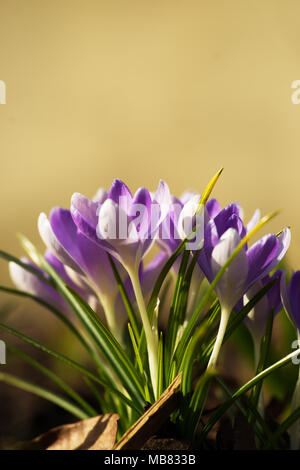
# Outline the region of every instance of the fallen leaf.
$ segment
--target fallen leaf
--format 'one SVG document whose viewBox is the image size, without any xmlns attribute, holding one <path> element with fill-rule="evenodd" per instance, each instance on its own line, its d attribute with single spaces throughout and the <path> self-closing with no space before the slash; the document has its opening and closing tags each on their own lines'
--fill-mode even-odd
<svg viewBox="0 0 300 470">
<path fill-rule="evenodd" d="M 122 437 L 119 442 L 115 445 L 114 450 L 135 450 L 140 449 L 151 436 L 156 433 L 167 420 L 172 412 L 178 407 L 179 401 L 179 392 L 182 373 L 180 373 L 154 404 L 144 413 Z"/>
<path fill-rule="evenodd" d="M 19 444 L 15 448 L 31 450 L 112 450 L 116 440 L 118 414 L 105 414 L 83 420 L 77 422 L 56 427 L 41 435 L 33 439 L 32 441 Z"/>
</svg>

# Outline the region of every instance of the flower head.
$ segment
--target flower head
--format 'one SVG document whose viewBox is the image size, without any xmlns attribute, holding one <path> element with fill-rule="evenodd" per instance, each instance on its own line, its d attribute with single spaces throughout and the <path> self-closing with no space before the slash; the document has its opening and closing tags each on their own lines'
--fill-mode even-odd
<svg viewBox="0 0 300 470">
<path fill-rule="evenodd" d="M 106 198 L 102 198 L 101 202 L 97 201 L 92 201 L 77 193 L 72 196 L 71 203 L 71 211 L 74 222 L 80 231 L 89 239 L 112 255 L 126 267 L 133 267 L 137 270 L 141 260 L 152 245 L 157 235 L 158 229 L 168 213 L 171 201 L 169 190 L 167 184 L 161 180 L 156 192 L 152 194 L 145 188 L 139 188 L 133 196 L 125 184 L 119 179 L 114 180 Z"/>
<path fill-rule="evenodd" d="M 269 234 L 263 237 L 251 246 L 249 249 L 246 243 L 238 253 L 221 278 L 216 287 L 216 292 L 221 304 L 228 309 L 231 310 L 243 295 L 249 290 L 252 285 L 272 271 L 284 256 L 290 244 L 290 230 L 286 227 L 278 237 L 274 234 Z M 219 271 L 226 263 L 245 235 L 247 231 L 239 214 L 240 208 L 235 204 L 231 204 L 217 214 L 215 218 L 211 219 L 205 227 L 204 238 L 204 245 L 199 257 L 198 262 L 210 283 L 215 278 Z"/>
<path fill-rule="evenodd" d="M 286 279 L 286 272 L 283 273 L 281 280 L 281 295 L 282 303 L 286 312 L 291 320 L 294 323 L 299 333 L 300 329 L 300 271 L 294 272 L 288 285 L 287 286 Z"/>
</svg>

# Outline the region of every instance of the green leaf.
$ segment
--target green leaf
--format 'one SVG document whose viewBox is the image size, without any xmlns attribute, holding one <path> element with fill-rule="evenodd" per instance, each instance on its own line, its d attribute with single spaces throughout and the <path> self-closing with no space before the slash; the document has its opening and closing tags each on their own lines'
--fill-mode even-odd
<svg viewBox="0 0 300 470">
<path fill-rule="evenodd" d="M 175 352 L 178 364 L 181 363 L 182 359 L 187 343 L 189 339 L 192 334 L 199 317 L 209 298 L 213 292 L 215 287 L 218 283 L 224 273 L 235 257 L 243 247 L 247 240 L 249 239 L 252 232 L 255 233 L 262 224 L 269 220 L 271 216 L 266 216 L 268 217 L 263 218 L 261 223 L 256 226 L 251 232 L 245 236 L 224 265 L 219 271 L 214 279 L 204 294 L 187 325 L 180 341 L 177 347 Z M 254 306 L 257 301 L 256 299 L 261 298 L 259 294 L 266 288 L 265 294 L 269 290 L 271 283 L 276 282 L 276 278 L 268 284 L 248 303 L 246 307 L 253 301 L 252 305 Z M 228 330 L 230 325 L 229 325 L 227 329 Z M 243 308 L 242 312 L 245 310 Z"/>
<path fill-rule="evenodd" d="M 231 315 L 226 332 L 224 336 L 223 344 L 226 342 L 237 328 L 246 317 L 248 314 L 261 299 L 271 288 L 276 281 L 276 279 L 273 279 L 260 290 L 238 313 L 234 312 Z M 203 360 L 206 361 L 210 355 L 215 343 L 215 337 L 207 347 L 203 353 Z M 217 327 L 216 332 L 217 334 Z"/>
<path fill-rule="evenodd" d="M 261 341 L 260 356 L 256 372 L 256 376 L 266 368 L 270 347 L 273 327 L 274 313 L 273 315 L 273 309 L 270 313 L 267 324 L 265 333 Z M 255 408 L 257 408 L 262 387 L 263 380 L 257 384 L 257 385 L 253 387 L 251 394 L 251 399 Z M 250 425 L 255 418 L 251 413 L 249 419 Z"/>
<path fill-rule="evenodd" d="M 0 381 L 1 381 L 19 388 L 25 391 L 27 391 L 39 396 L 59 406 L 72 414 L 76 417 L 80 419 L 86 419 L 90 417 L 87 413 L 65 398 L 37 385 L 19 378 L 7 373 L 0 372 Z"/>
<path fill-rule="evenodd" d="M 171 362 L 175 344 L 179 326 L 182 324 L 184 319 L 180 317 L 180 307 L 179 309 L 181 294 L 182 296 L 182 287 L 187 266 L 190 255 L 190 252 L 186 250 L 183 254 L 182 257 L 179 270 L 177 277 L 172 300 L 169 314 L 167 327 L 166 332 L 166 339 L 165 358 L 166 364 L 170 364 Z"/>
<path fill-rule="evenodd" d="M 273 439 L 274 439 L 276 443 L 282 435 L 298 420 L 300 419 L 300 405 L 299 407 L 295 409 L 296 410 L 287 417 L 279 426 L 273 434 Z M 271 446 L 270 445 L 269 443 L 263 448 L 267 449 Z"/>
<path fill-rule="evenodd" d="M 221 405 L 213 415 L 203 429 L 201 435 L 201 442 L 202 442 L 216 422 L 220 419 L 223 415 L 235 402 L 235 401 L 249 390 L 250 390 L 258 383 L 266 377 L 277 369 L 281 367 L 285 366 L 290 362 L 293 357 L 297 356 L 300 352 L 300 348 L 295 351 L 289 354 L 269 367 L 253 378 L 241 387 L 238 391 L 233 394 L 231 398 Z"/>
<path fill-rule="evenodd" d="M 46 278 L 39 270 L 28 264 L 21 261 L 20 259 L 13 256 L 1 250 L 0 251 L 0 258 L 1 258 L 9 262 L 12 262 L 18 265 L 27 271 L 39 278 L 39 279 L 53 287 L 53 282 L 49 279 Z"/>
<path fill-rule="evenodd" d="M 150 395 L 149 388 L 147 382 L 147 378 L 143 365 L 138 346 L 136 342 L 136 339 L 130 323 L 128 323 L 128 327 L 129 333 L 134 351 L 137 363 L 141 376 L 144 376 L 146 380 L 145 381 L 144 386 L 145 396 L 145 400 L 150 403 Z"/>
<path fill-rule="evenodd" d="M 94 338 L 99 346 L 102 353 L 111 366 L 112 370 L 116 373 L 119 379 L 130 395 L 135 398 L 140 407 L 144 406 L 144 393 L 143 386 L 130 360 L 118 342 L 106 327 L 96 315 L 94 311 L 90 307 L 78 294 L 69 287 L 66 287 L 78 302 L 80 306 L 89 317 L 88 321 L 89 327 L 91 324 L 91 330 Z"/>
<path fill-rule="evenodd" d="M 75 391 L 71 387 L 52 371 L 41 364 L 37 361 L 26 354 L 17 348 L 9 345 L 8 344 L 7 348 L 20 357 L 32 366 L 38 370 L 59 386 L 67 394 L 82 407 L 89 416 L 89 417 L 96 416 L 99 414 L 94 408 Z"/>
<path fill-rule="evenodd" d="M 53 306 L 42 299 L 36 296 L 25 291 L 20 290 L 4 286 L 0 286 L 0 291 L 1 291 L 15 295 L 28 298 L 43 306 L 53 313 L 61 321 L 66 325 L 79 340 L 85 348 L 97 363 L 99 366 L 99 356 L 96 357 L 94 352 L 91 347 L 86 341 L 84 337 L 82 336 L 78 330 L 72 323 L 67 316 L 62 313 L 57 309 Z"/>
<path fill-rule="evenodd" d="M 162 393 L 164 389 L 164 348 L 163 335 L 161 331 L 160 335 L 158 349 L 158 361 L 157 382 L 157 386 L 156 395 L 157 399 L 159 398 Z"/>
<path fill-rule="evenodd" d="M 277 447 L 271 431 L 267 425 L 265 421 L 260 414 L 256 409 L 252 401 L 248 397 L 244 395 L 243 398 L 247 407 L 247 409 L 242 405 L 240 399 L 237 400 L 236 405 L 245 418 L 249 417 L 248 416 L 248 409 L 250 409 L 259 425 L 259 427 L 256 422 L 252 423 L 253 430 L 260 441 L 263 445 L 267 439 L 270 444 L 275 450 Z M 220 377 L 221 376 L 216 376 L 215 379 L 221 386 L 225 391 L 228 396 L 231 397 L 232 393 L 225 383 Z"/>
<path fill-rule="evenodd" d="M 171 268 L 176 260 L 184 249 L 187 239 L 184 239 L 179 245 L 167 261 L 163 267 L 159 275 L 154 287 L 147 307 L 147 311 L 150 319 L 152 318 L 153 313 L 156 306 L 159 293 L 164 281 L 166 278 Z"/>
<path fill-rule="evenodd" d="M 142 410 L 137 407 L 133 401 L 129 399 L 124 395 L 117 389 L 110 384 L 101 379 L 83 366 L 79 364 L 73 360 L 59 353 L 44 345 L 24 334 L 19 332 L 8 326 L 0 323 L 0 328 L 30 344 L 72 367 L 83 375 L 98 383 L 115 394 L 123 400 L 126 404 L 140 412 Z"/>
<path fill-rule="evenodd" d="M 188 410 L 185 415 L 184 424 L 183 422 L 184 435 L 194 438 L 196 432 L 200 421 L 212 379 L 215 374 L 215 372 L 211 370 L 206 370 L 200 378 L 197 383 L 194 391 L 191 398 L 188 403 Z"/>
<path fill-rule="evenodd" d="M 117 284 L 125 307 L 134 333 L 137 340 L 138 340 L 140 334 L 139 329 L 140 329 L 138 323 L 136 315 L 133 307 L 131 302 L 129 298 L 123 282 L 120 276 L 116 266 L 111 255 L 109 254 L 108 253 L 108 258 L 110 262 L 115 278 Z"/>
<path fill-rule="evenodd" d="M 209 322 L 209 318 L 202 325 L 197 328 L 188 345 L 185 352 L 182 363 L 182 371 L 181 390 L 184 402 L 187 402 L 192 390 L 192 386 L 193 370 L 194 362 L 198 354 L 199 345 L 203 341 L 208 329 Z"/>
</svg>

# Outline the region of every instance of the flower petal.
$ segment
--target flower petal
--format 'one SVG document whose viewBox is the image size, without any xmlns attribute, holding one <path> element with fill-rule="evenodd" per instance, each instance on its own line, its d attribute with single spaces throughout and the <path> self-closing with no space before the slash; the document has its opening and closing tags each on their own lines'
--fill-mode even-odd
<svg viewBox="0 0 300 470">
<path fill-rule="evenodd" d="M 279 242 L 275 234 L 269 234 L 264 236 L 248 249 L 247 254 L 249 265 L 249 269 L 248 282 L 249 286 L 251 285 L 266 274 L 272 270 L 273 262 L 276 258 L 278 251 Z"/>
<path fill-rule="evenodd" d="M 244 293 L 246 286 L 246 281 L 248 273 L 248 263 L 246 253 L 243 248 L 241 249 L 221 278 L 216 289 L 220 302 L 231 310 Z M 240 242 L 240 237 L 237 231 L 230 227 L 222 236 L 212 252 L 211 262 L 212 272 L 215 277 L 219 271 L 224 265 Z"/>
<path fill-rule="evenodd" d="M 129 189 L 124 182 L 119 179 L 115 179 L 112 184 L 109 191 L 108 195 L 108 199 L 109 198 L 122 208 L 126 213 L 130 207 L 132 200 L 132 195 Z"/>
<path fill-rule="evenodd" d="M 69 265 L 71 267 L 75 270 L 81 273 L 82 271 L 78 264 L 60 243 L 53 231 L 49 221 L 45 213 L 41 213 L 38 219 L 38 227 L 40 235 L 46 246 L 59 260 L 65 264 Z"/>
</svg>

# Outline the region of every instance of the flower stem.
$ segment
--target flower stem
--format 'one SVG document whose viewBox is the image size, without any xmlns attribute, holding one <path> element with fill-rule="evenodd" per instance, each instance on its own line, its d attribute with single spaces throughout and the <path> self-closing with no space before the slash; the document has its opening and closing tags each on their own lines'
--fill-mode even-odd
<svg viewBox="0 0 300 470">
<path fill-rule="evenodd" d="M 113 296 L 109 297 L 111 296 L 101 295 L 100 293 L 99 298 L 100 302 L 103 308 L 108 327 L 112 334 L 113 334 L 120 344 L 123 344 L 122 335 L 122 329 L 120 326 L 120 322 L 117 322 L 116 316 L 115 314 L 114 307 L 115 297 Z"/>
<path fill-rule="evenodd" d="M 231 310 L 227 308 L 223 307 L 222 306 L 221 313 L 221 318 L 218 332 L 217 336 L 212 353 L 209 360 L 207 368 L 207 371 L 211 371 L 216 369 L 216 366 L 219 354 L 221 348 L 227 325 L 230 315 Z"/>
<path fill-rule="evenodd" d="M 147 312 L 141 288 L 139 279 L 138 272 L 127 268 L 128 273 L 130 277 L 134 291 L 142 321 L 145 333 L 148 351 L 148 356 L 151 379 L 153 390 L 155 397 L 157 392 L 157 384 L 158 362 L 158 338 L 157 329 L 155 326 L 151 326 Z"/>
</svg>

